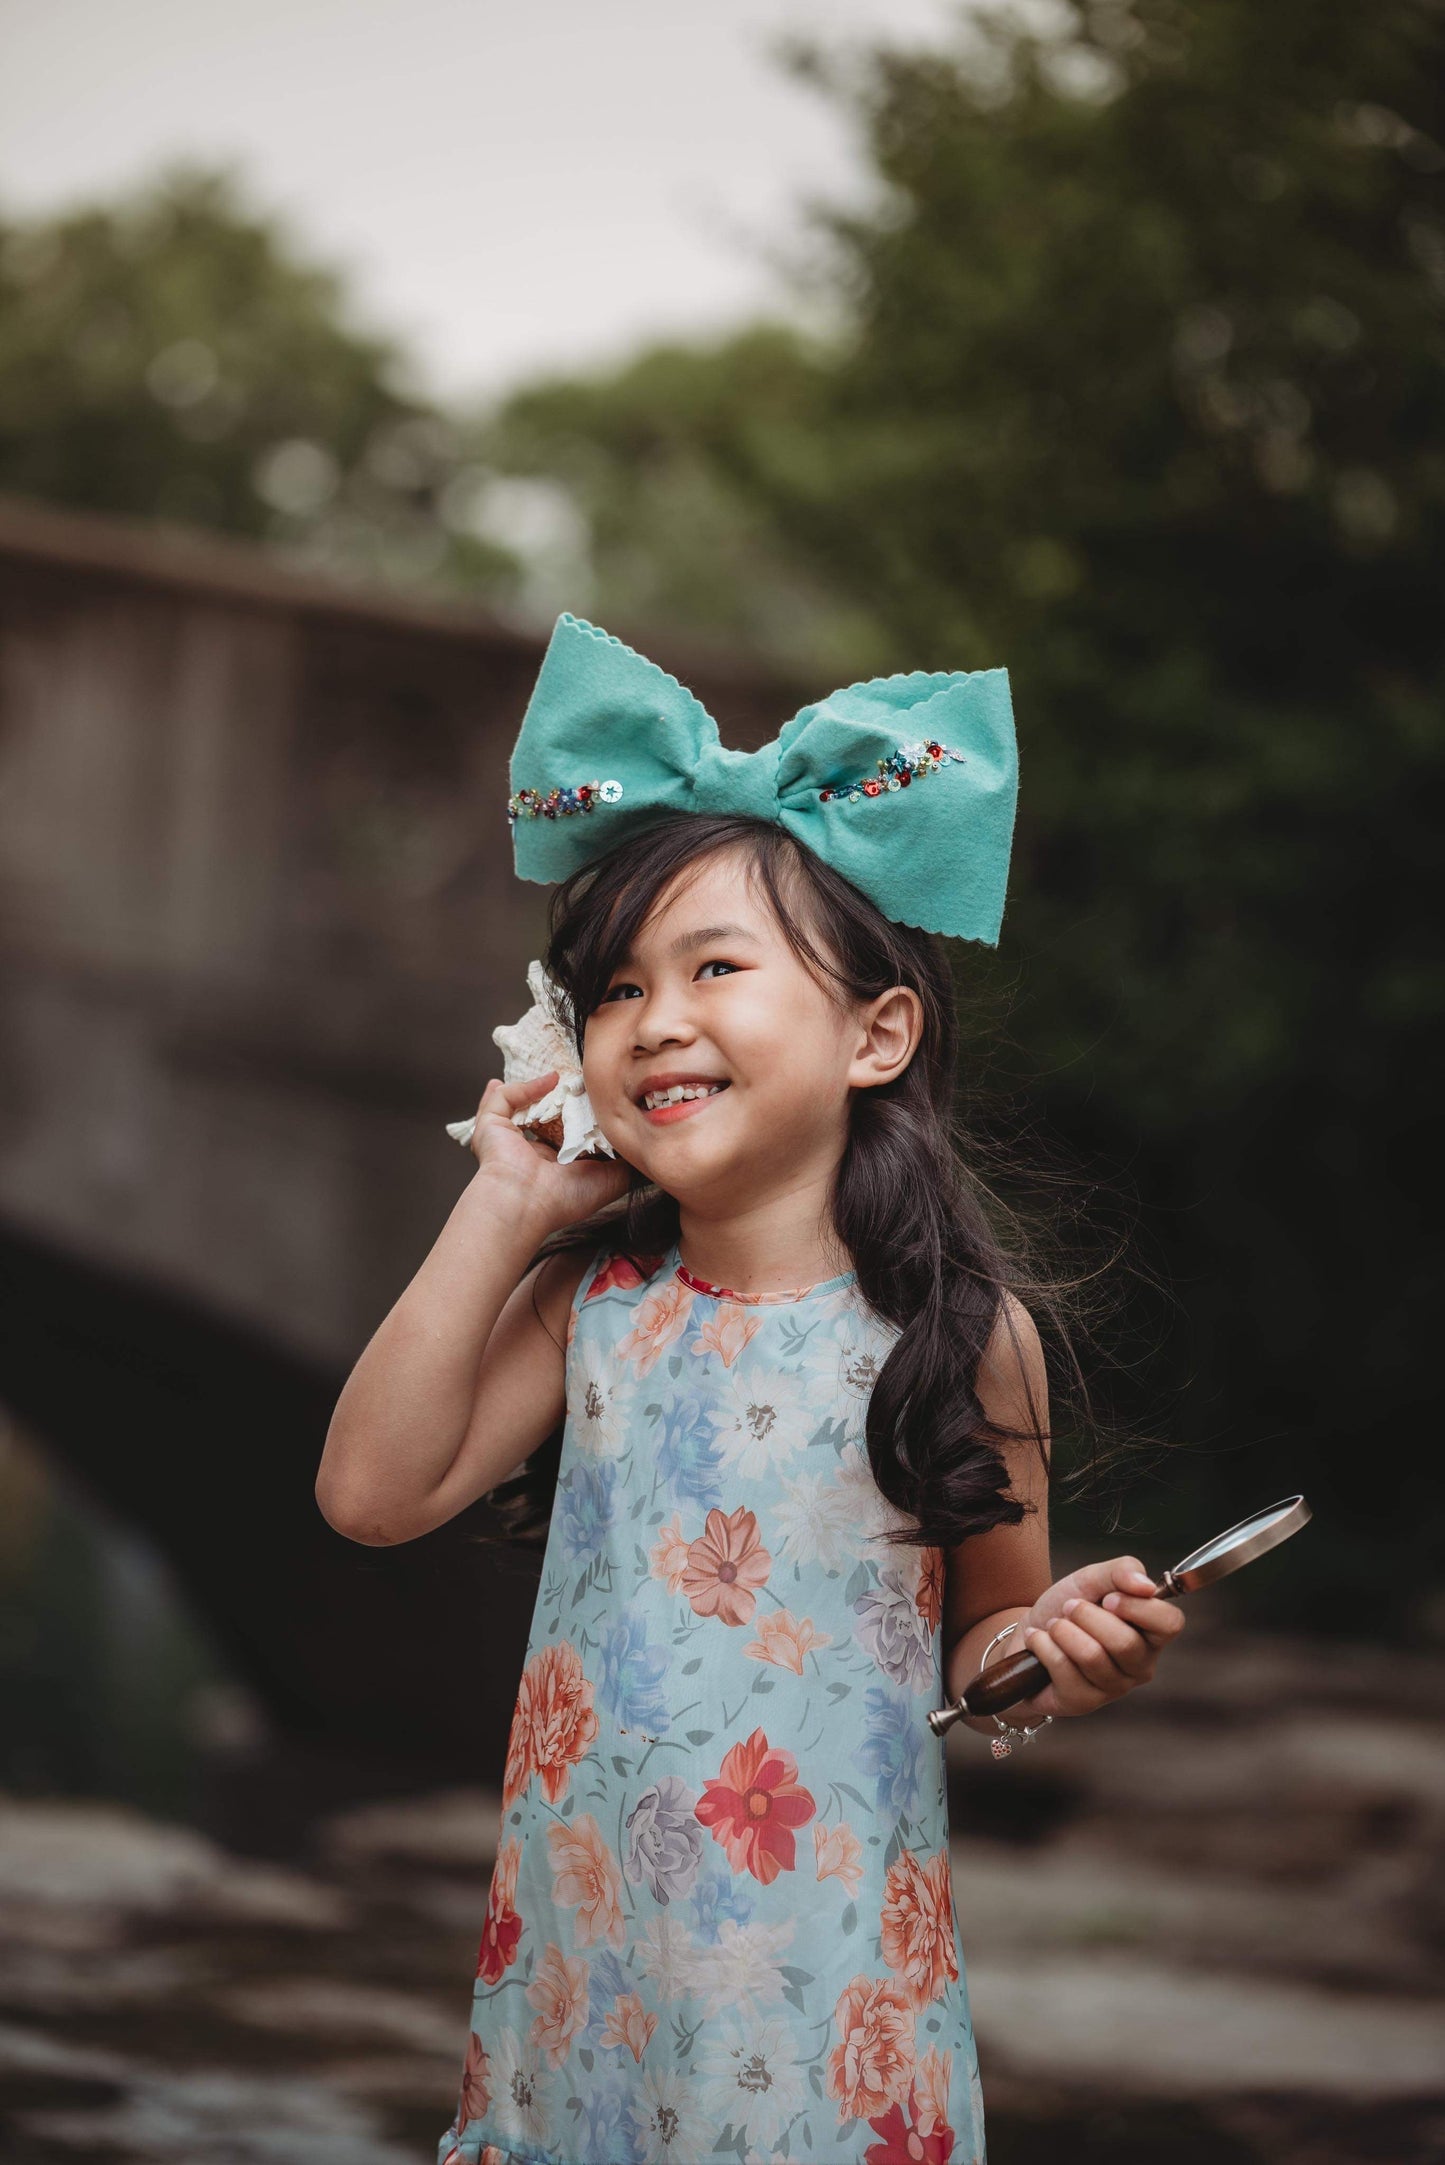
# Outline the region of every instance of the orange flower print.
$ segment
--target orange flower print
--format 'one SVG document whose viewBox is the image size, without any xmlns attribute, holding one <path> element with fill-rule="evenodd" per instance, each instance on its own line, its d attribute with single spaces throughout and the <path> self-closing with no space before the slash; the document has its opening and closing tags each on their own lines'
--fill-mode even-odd
<svg viewBox="0 0 1445 2165">
<path fill-rule="evenodd" d="M 669 1593 L 676 1594 L 681 1591 L 692 1545 L 684 1533 L 679 1515 L 675 1513 L 671 1523 L 660 1526 L 648 1560 L 651 1577 L 663 1581 Z"/>
<path fill-rule="evenodd" d="M 904 1850 L 887 1871 L 881 1915 L 881 1942 L 884 1959 L 900 1980 L 912 2008 L 917 2012 L 942 1995 L 948 1981 L 956 1981 L 959 1975 L 954 1940 L 952 1898 L 948 1851 L 940 1849 L 923 1865 L 914 1853 Z"/>
<path fill-rule="evenodd" d="M 684 1332 L 695 1295 L 682 1281 L 674 1278 L 642 1302 L 634 1328 L 617 1342 L 617 1353 L 625 1359 L 632 1359 L 638 1378 L 647 1377 L 666 1349 Z"/>
<path fill-rule="evenodd" d="M 931 1544 L 920 1549 L 919 1579 L 915 1592 L 915 1602 L 924 1623 L 931 1629 L 942 1622 L 945 1581 L 945 1561 L 943 1548 Z"/>
<path fill-rule="evenodd" d="M 557 1804 L 568 1790 L 571 1768 L 584 1757 L 599 1730 L 592 1686 L 584 1674 L 580 1655 L 570 1642 L 560 1641 L 545 1645 L 524 1669 L 509 1738 L 502 1793 L 502 1812 L 509 1810 L 536 1774 L 549 1802 Z"/>
<path fill-rule="evenodd" d="M 644 2052 L 657 2026 L 659 2016 L 644 2011 L 640 1995 L 634 1992 L 618 1998 L 607 2014 L 599 2040 L 601 2047 L 623 2046 L 632 2051 L 635 2063 L 640 2063 Z"/>
<path fill-rule="evenodd" d="M 952 2067 L 952 2053 L 931 2046 L 918 2062 L 915 2071 L 915 2085 L 917 2104 L 917 2121 L 920 2131 L 926 2136 L 934 2126 L 948 2127 L 947 2111 Z"/>
<path fill-rule="evenodd" d="M 491 2100 L 491 2089 L 487 2054 L 480 2037 L 473 2031 L 469 2034 L 461 2087 L 456 2132 L 460 2135 L 471 2121 L 480 2119 L 487 2113 Z"/>
<path fill-rule="evenodd" d="M 625 1944 L 626 1932 L 621 1906 L 622 1880 L 617 1857 L 607 1844 L 593 1815 L 585 1812 L 569 1823 L 553 1825 L 546 1831 L 553 1877 L 553 1898 L 560 1906 L 577 1907 L 576 1942 L 582 1947 L 604 1939 L 615 1947 Z"/>
<path fill-rule="evenodd" d="M 620 1254 L 603 1257 L 583 1299 L 591 1300 L 613 1287 L 628 1289 L 644 1284 L 656 1271 L 662 1260 L 662 1256 L 639 1256 L 635 1258 Z"/>
<path fill-rule="evenodd" d="M 818 1633 L 810 1620 L 795 1618 L 790 1611 L 784 1610 L 759 1617 L 756 1627 L 757 1637 L 742 1648 L 743 1656 L 790 1669 L 795 1675 L 804 1674 L 804 1657 L 813 1647 L 833 1644 L 831 1635 Z"/>
<path fill-rule="evenodd" d="M 515 1893 L 521 1854 L 520 1842 L 514 1837 L 504 1843 L 495 1863 L 477 1961 L 476 1976 L 488 1984 L 495 1984 L 515 1960 L 523 1926 L 515 1908 Z"/>
<path fill-rule="evenodd" d="M 818 1822 L 813 1829 L 818 1882 L 829 1876 L 839 1876 L 850 1898 L 856 1898 L 862 1879 L 863 1846 L 846 1822 L 841 1822 L 835 1827 L 829 1828 Z"/>
<path fill-rule="evenodd" d="M 703 1795 L 694 1808 L 694 1816 L 723 1844 L 734 1872 L 750 1871 L 762 1884 L 771 1884 L 780 1871 L 795 1869 L 794 1830 L 814 1816 L 817 1804 L 812 1794 L 798 1783 L 796 1759 L 786 1748 L 770 1745 L 760 1726 L 746 1740 L 733 1746 L 724 1758 L 719 1776 L 705 1779 Z"/>
<path fill-rule="evenodd" d="M 725 1367 L 730 1368 L 739 1355 L 762 1327 L 762 1317 L 738 1303 L 724 1301 L 719 1304 L 716 1314 L 700 1327 L 692 1347 L 693 1354 L 701 1356 L 717 1352 Z"/>
<path fill-rule="evenodd" d="M 759 1540 L 755 1514 L 744 1506 L 728 1515 L 715 1506 L 708 1513 L 704 1535 L 690 1545 L 688 1565 L 681 1586 L 697 1615 L 718 1618 L 730 1627 L 750 1622 L 756 1605 L 754 1588 L 766 1582 L 773 1558 Z"/>
<path fill-rule="evenodd" d="M 894 1983 L 858 1974 L 838 1997 L 833 2018 L 840 2039 L 827 2059 L 826 2092 L 840 2102 L 840 2117 L 874 2118 L 908 2097 L 915 2057 L 914 2013 Z"/>
<path fill-rule="evenodd" d="M 581 1957 L 568 1957 L 556 1943 L 549 1943 L 532 1981 L 525 1989 L 526 2000 L 539 2011 L 528 2032 L 528 2041 L 554 2070 L 565 2063 L 576 2035 L 585 2028 L 589 2014 L 588 1965 Z"/>
<path fill-rule="evenodd" d="M 915 2087 L 910 2087 L 906 2105 L 894 2100 L 882 2114 L 870 2118 L 869 2125 L 882 2140 L 866 2149 L 867 2165 L 948 2165 L 953 2156 L 955 2136 L 945 2117 L 929 2115 L 925 2120 Z"/>
</svg>

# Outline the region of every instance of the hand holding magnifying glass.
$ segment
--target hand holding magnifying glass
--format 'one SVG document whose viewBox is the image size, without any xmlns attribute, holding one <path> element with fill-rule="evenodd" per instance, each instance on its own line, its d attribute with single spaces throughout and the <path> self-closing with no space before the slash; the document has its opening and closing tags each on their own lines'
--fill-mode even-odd
<svg viewBox="0 0 1445 2165">
<path fill-rule="evenodd" d="M 1304 1525 L 1312 1515 L 1303 1495 L 1296 1495 L 1249 1517 L 1191 1553 L 1159 1577 L 1155 1598 L 1174 1599 L 1212 1584 L 1277 1545 Z M 993 1663 L 972 1679 L 957 1702 L 928 1713 L 929 1726 L 940 1736 L 961 1717 L 996 1715 L 1006 1707 L 1040 1692 L 1049 1682 L 1049 1671 L 1032 1652 L 1022 1651 Z"/>
</svg>

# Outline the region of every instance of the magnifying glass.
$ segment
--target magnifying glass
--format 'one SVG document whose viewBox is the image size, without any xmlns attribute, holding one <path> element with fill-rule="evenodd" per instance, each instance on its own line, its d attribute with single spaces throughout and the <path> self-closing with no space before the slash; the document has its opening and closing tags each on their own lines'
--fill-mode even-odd
<svg viewBox="0 0 1445 2165">
<path fill-rule="evenodd" d="M 1172 1599 L 1203 1589 L 1271 1549 L 1301 1528 L 1313 1516 L 1303 1496 L 1295 1495 L 1258 1512 L 1190 1553 L 1157 1580 L 1157 1598 Z M 927 1714 L 928 1725 L 940 1736 L 965 1715 L 991 1715 L 1043 1689 L 1050 1679 L 1046 1665 L 1030 1652 L 1023 1651 L 989 1665 L 969 1682 L 959 1700 Z"/>
</svg>

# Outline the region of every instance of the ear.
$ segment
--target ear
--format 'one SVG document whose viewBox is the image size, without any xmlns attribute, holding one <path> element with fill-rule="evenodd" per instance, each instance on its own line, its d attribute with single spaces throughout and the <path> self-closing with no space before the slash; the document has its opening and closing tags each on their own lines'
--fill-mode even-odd
<svg viewBox="0 0 1445 2165">
<path fill-rule="evenodd" d="M 921 998 L 911 987 L 895 986 L 860 1011 L 858 1042 L 846 1077 L 850 1088 L 873 1088 L 892 1081 L 906 1070 L 916 1051 L 922 1034 L 923 1016 Z"/>
</svg>

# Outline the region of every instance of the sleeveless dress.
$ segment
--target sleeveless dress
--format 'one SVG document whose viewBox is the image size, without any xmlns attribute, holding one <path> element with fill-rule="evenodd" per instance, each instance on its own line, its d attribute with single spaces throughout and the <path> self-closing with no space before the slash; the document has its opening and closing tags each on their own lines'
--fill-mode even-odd
<svg viewBox="0 0 1445 2165">
<path fill-rule="evenodd" d="M 942 1700 L 943 1550 L 880 1544 L 879 1533 L 908 1522 L 876 1489 L 863 1440 L 867 1397 L 897 1333 L 864 1306 L 850 1273 L 798 1293 L 748 1300 L 686 1274 L 675 1246 L 663 1259 L 604 1256 L 584 1273 L 568 1322 L 565 1424 L 554 1507 L 505 1764 L 499 1849 L 489 1888 L 457 2114 L 438 2146 L 437 2165 L 777 2165 L 985 2165 L 982 2095 L 950 1874 L 944 1746 L 925 1719 Z"/>
</svg>

